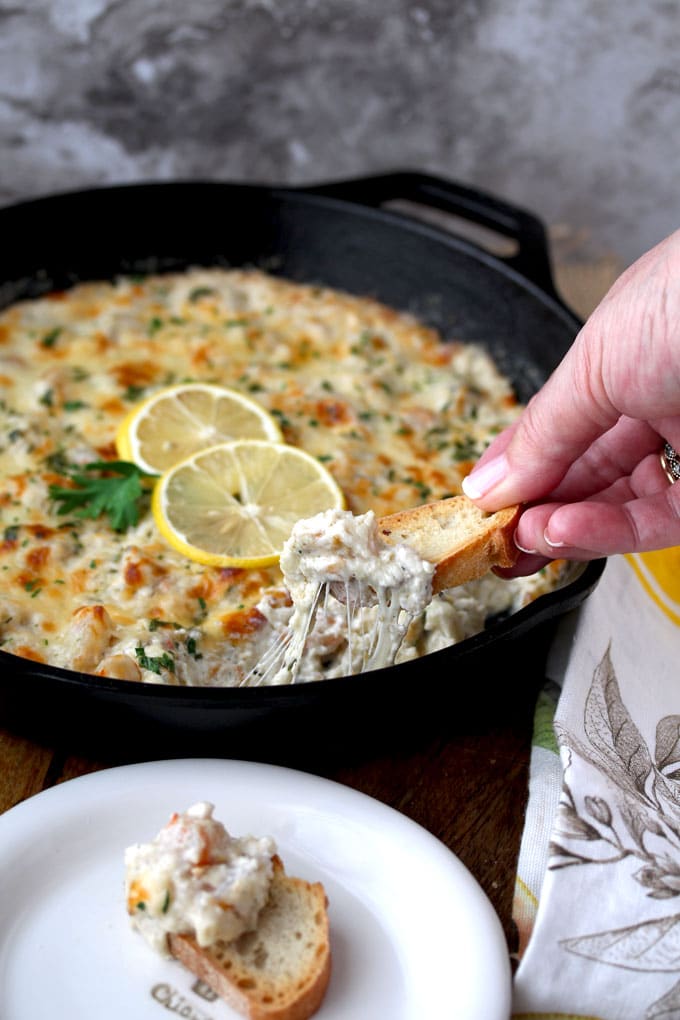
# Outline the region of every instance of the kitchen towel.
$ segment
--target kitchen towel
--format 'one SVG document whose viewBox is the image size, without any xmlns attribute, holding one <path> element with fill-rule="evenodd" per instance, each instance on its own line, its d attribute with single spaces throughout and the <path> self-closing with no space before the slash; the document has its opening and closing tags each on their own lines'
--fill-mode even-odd
<svg viewBox="0 0 680 1020">
<path fill-rule="evenodd" d="M 562 621 L 549 656 L 547 684 L 537 703 L 531 761 L 528 805 L 516 876 L 514 916 L 519 932 L 518 962 L 514 980 L 512 1020 L 680 1020 L 680 548 L 609 559 L 599 585 L 583 605 Z"/>
</svg>

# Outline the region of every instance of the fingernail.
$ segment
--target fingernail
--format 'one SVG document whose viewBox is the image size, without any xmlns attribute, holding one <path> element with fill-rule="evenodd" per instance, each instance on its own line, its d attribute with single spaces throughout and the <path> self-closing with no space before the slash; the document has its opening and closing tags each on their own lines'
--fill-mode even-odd
<svg viewBox="0 0 680 1020">
<path fill-rule="evenodd" d="M 514 537 L 514 541 L 517 548 L 520 551 L 527 554 L 538 555 L 538 550 L 521 545 L 517 538 L 516 534 Z"/>
<path fill-rule="evenodd" d="M 471 499 L 477 499 L 482 497 L 504 479 L 508 472 L 508 465 L 506 456 L 502 455 L 492 459 L 483 465 L 474 469 L 462 482 L 463 492 Z"/>
<path fill-rule="evenodd" d="M 552 548 L 557 548 L 564 547 L 568 544 L 566 542 L 557 540 L 551 540 L 546 529 L 543 536 L 546 543 L 548 545 Z"/>
</svg>

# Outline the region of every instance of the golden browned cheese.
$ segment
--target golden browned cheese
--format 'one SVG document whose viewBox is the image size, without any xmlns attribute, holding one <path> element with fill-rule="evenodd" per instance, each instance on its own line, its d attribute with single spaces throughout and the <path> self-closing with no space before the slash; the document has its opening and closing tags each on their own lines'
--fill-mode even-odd
<svg viewBox="0 0 680 1020">
<path fill-rule="evenodd" d="M 518 410 L 510 386 L 478 347 L 444 340 L 414 319 L 371 300 L 279 279 L 258 271 L 203 269 L 182 273 L 86 284 L 7 308 L 0 316 L 0 572 L 0 638 L 4 651 L 97 675 L 172 684 L 238 684 L 272 636 L 272 618 L 289 611 L 278 568 L 250 571 L 202 567 L 170 549 L 158 533 L 145 504 L 138 526 L 116 534 L 104 516 L 93 521 L 58 515 L 49 485 L 64 485 L 73 466 L 116 457 L 114 441 L 119 422 L 136 402 L 163 387 L 190 379 L 215 382 L 244 392 L 277 418 L 287 440 L 323 461 L 344 491 L 349 509 L 381 515 L 460 492 L 460 482 L 493 435 L 512 420 Z M 487 608 L 496 609 L 510 590 L 516 607 L 552 583 L 535 579 L 490 592 Z M 449 612 L 445 626 L 438 623 L 439 606 L 426 637 L 413 643 L 412 655 L 459 638 Z"/>
</svg>

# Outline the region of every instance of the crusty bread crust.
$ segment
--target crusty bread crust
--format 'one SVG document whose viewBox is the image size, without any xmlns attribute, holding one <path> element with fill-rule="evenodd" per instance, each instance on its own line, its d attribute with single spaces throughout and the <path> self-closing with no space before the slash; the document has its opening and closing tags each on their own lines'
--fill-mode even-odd
<svg viewBox="0 0 680 1020">
<path fill-rule="evenodd" d="M 517 559 L 518 550 L 514 543 L 514 533 L 520 513 L 520 506 L 512 506 L 494 513 L 488 513 L 480 509 L 464 494 L 381 517 L 378 522 L 380 534 L 389 543 L 404 541 L 417 551 L 422 558 L 434 564 L 433 593 L 437 593 L 482 576 L 493 567 L 511 567 Z"/>
<path fill-rule="evenodd" d="M 191 935 L 169 935 L 169 947 L 171 954 L 235 1009 L 250 1020 L 306 1020 L 317 1011 L 325 995 L 331 972 L 331 958 L 326 894 L 322 885 L 286 875 L 280 859 L 274 856 L 274 872 L 269 899 L 262 911 L 255 931 L 246 933 L 233 942 L 202 948 Z"/>
</svg>

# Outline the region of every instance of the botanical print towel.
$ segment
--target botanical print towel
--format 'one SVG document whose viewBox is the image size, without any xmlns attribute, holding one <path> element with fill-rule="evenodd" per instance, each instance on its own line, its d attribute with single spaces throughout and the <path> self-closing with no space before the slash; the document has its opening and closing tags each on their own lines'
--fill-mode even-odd
<svg viewBox="0 0 680 1020">
<path fill-rule="evenodd" d="M 538 705 L 530 778 L 529 802 L 516 882 L 515 917 L 520 933 L 520 961 L 515 977 L 513 1020 L 568 1020 L 680 1020 L 680 548 L 662 552 L 610 559 L 598 587 L 582 607 L 562 622 L 549 660 L 549 683 Z"/>
</svg>

